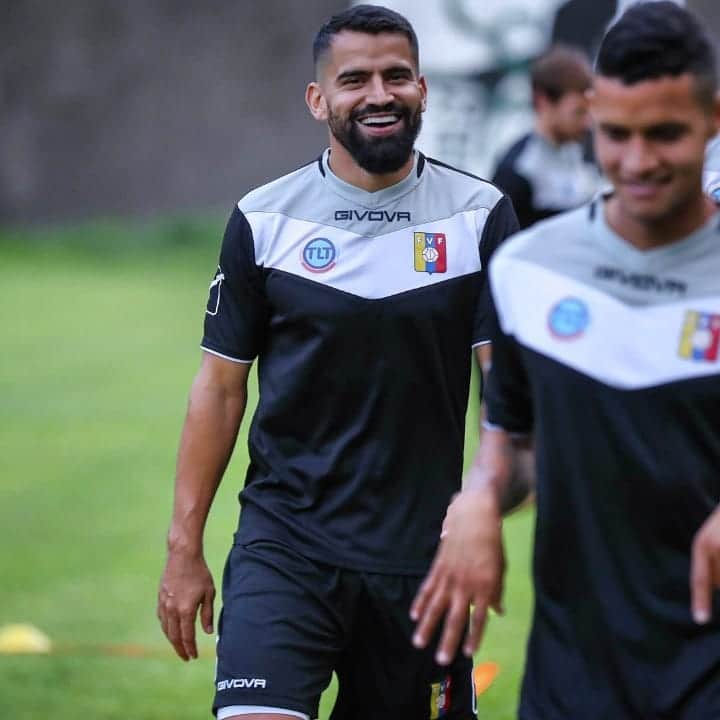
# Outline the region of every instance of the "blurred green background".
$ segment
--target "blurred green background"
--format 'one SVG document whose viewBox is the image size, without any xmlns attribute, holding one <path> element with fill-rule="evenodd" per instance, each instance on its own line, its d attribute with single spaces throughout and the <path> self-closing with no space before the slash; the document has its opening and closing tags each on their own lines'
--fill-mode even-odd
<svg viewBox="0 0 720 720">
<path fill-rule="evenodd" d="M 155 618 L 155 593 L 164 558 L 164 538 L 170 513 L 175 454 L 190 382 L 200 360 L 199 342 L 208 281 L 212 278 L 225 217 L 212 216 L 151 221 L 88 223 L 57 228 L 0 232 L 0 325 L 3 333 L 0 373 L 0 624 L 30 622 L 49 635 L 57 650 L 49 656 L 0 656 L 0 718 L 18 720 L 89 718 L 96 720 L 179 720 L 208 717 L 214 669 L 213 638 L 203 636 L 200 661 L 184 664 L 172 655 Z M 493 619 L 478 659 L 499 662 L 502 673 L 480 701 L 480 717 L 507 720 L 513 718 L 530 606 L 528 559 L 532 514 L 525 510 L 507 522 L 510 567 L 506 592 L 507 616 Z M 237 520 L 237 499 L 247 459 L 244 431 L 212 512 L 207 531 L 206 553 L 217 581 Z M 471 403 L 467 432 L 469 453 L 475 443 L 478 409 Z M 321 717 L 327 717 L 333 698 L 333 687 L 324 698 Z M 123 656 L 125 645 L 140 645 L 138 656 Z M 249 406 L 253 407 L 254 378 Z"/>
</svg>

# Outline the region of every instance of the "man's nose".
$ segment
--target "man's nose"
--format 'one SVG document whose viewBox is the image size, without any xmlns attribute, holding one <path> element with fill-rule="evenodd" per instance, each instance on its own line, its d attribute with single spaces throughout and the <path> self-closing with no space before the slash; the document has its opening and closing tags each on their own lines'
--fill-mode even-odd
<svg viewBox="0 0 720 720">
<path fill-rule="evenodd" d="M 658 157 L 651 144 L 641 137 L 634 137 L 627 144 L 622 155 L 622 166 L 625 173 L 637 176 L 645 175 L 654 171 L 658 165 Z"/>
<path fill-rule="evenodd" d="M 394 95 L 390 90 L 384 79 L 380 76 L 373 76 L 370 81 L 368 88 L 368 92 L 366 100 L 367 104 L 382 106 L 389 104 L 394 101 Z"/>
</svg>

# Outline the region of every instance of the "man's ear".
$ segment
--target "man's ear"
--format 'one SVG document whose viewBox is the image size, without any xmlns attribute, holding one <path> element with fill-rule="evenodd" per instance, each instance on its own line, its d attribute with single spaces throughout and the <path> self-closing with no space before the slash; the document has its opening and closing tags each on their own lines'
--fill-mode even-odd
<svg viewBox="0 0 720 720">
<path fill-rule="evenodd" d="M 426 78 L 421 75 L 418 80 L 418 84 L 420 88 L 422 94 L 421 107 L 421 111 L 424 112 L 427 107 L 427 85 Z"/>
<path fill-rule="evenodd" d="M 720 130 L 720 93 L 717 93 L 714 99 L 714 102 L 712 116 L 712 120 L 710 132 L 710 137 L 714 137 Z"/>
<path fill-rule="evenodd" d="M 327 121 L 328 117 L 328 111 L 327 104 L 319 84 L 314 81 L 307 85 L 305 96 L 306 103 L 313 118 L 319 121 Z"/>
</svg>

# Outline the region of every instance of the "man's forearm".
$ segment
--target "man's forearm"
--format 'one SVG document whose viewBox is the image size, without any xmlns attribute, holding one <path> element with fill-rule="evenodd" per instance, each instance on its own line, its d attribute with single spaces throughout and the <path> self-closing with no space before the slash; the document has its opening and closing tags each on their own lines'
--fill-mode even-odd
<svg viewBox="0 0 720 720">
<path fill-rule="evenodd" d="M 496 505 L 499 514 L 505 514 L 520 504 L 534 489 L 534 455 L 530 438 L 514 438 L 502 429 L 485 429 L 482 433 L 481 440 L 472 465 L 465 478 L 464 489 L 482 493 L 487 496 L 488 500 Z"/>
<path fill-rule="evenodd" d="M 178 453 L 173 515 L 168 537 L 169 550 L 180 550 L 193 554 L 200 553 L 202 548 L 202 536 L 211 504 L 233 450 L 244 411 L 247 397 L 245 390 L 230 393 L 200 372 L 193 384 Z"/>
</svg>

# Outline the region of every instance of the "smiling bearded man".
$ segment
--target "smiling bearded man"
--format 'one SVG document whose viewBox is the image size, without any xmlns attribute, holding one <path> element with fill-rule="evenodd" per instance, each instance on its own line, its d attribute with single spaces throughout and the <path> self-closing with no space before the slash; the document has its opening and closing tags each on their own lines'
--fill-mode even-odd
<svg viewBox="0 0 720 720">
<path fill-rule="evenodd" d="M 209 508 L 230 456 L 245 409 L 249 368 L 257 357 L 259 396 L 249 433 L 250 462 L 241 499 L 241 520 L 224 572 L 214 709 L 219 719 L 280 720 L 317 717 L 319 699 L 335 671 L 339 680 L 334 720 L 398 720 L 434 717 L 458 720 L 475 718 L 470 659 L 460 658 L 448 668 L 435 663 L 432 650 L 414 650 L 408 608 L 436 548 L 447 503 L 460 488 L 466 412 L 473 347 L 480 353 L 490 338 L 486 268 L 493 250 L 518 226 L 509 200 L 491 184 L 425 157 L 413 148 L 428 91 L 419 72 L 417 38 L 405 18 L 379 6 L 357 6 L 328 20 L 313 44 L 316 77 L 306 90 L 306 102 L 314 118 L 328 125 L 330 147 L 315 161 L 242 197 L 229 220 L 206 310 L 201 369 L 193 385 L 178 457 L 174 512 L 168 539 L 168 557 L 159 592 L 158 613 L 164 630 L 181 659 L 196 657 L 195 619 L 199 607 L 204 630 L 211 631 L 214 585 L 202 553 L 203 529 Z"/>
</svg>

